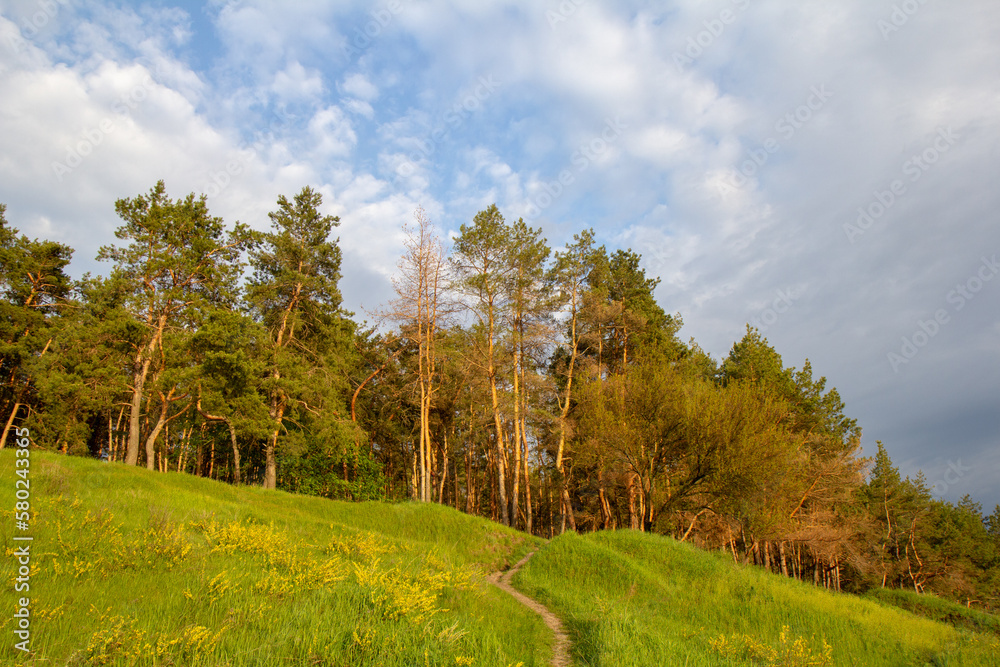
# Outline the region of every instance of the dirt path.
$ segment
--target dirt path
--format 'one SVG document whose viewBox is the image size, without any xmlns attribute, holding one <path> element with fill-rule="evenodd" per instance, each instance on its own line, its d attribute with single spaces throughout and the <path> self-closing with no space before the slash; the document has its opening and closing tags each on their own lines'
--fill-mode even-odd
<svg viewBox="0 0 1000 667">
<path fill-rule="evenodd" d="M 523 594 L 512 587 L 510 582 L 515 573 L 536 553 L 532 551 L 519 561 L 516 565 L 506 572 L 496 572 L 489 576 L 490 581 L 499 588 L 506 592 L 519 602 L 541 616 L 547 626 L 553 631 L 554 637 L 553 657 L 549 664 L 553 667 L 571 667 L 569 639 L 559 618 L 544 606 L 535 600 Z"/>
</svg>

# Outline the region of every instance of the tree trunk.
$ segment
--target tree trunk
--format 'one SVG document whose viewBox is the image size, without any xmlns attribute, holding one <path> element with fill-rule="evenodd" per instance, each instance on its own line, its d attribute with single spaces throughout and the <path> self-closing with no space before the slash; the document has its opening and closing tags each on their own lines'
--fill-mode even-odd
<svg viewBox="0 0 1000 667">
<path fill-rule="evenodd" d="M 139 353 L 136 358 L 133 377 L 133 391 L 130 406 L 129 430 L 125 461 L 126 465 L 134 466 L 138 463 L 141 411 L 141 406 L 146 378 L 152 359 L 142 359 L 142 353 Z"/>
<path fill-rule="evenodd" d="M 446 431 L 443 435 L 442 470 L 440 481 L 438 500 L 439 504 L 444 504 L 444 496 L 448 470 L 448 443 Z"/>
<path fill-rule="evenodd" d="M 609 529 L 610 519 L 610 515 L 608 503 L 606 496 L 603 469 L 603 459 L 598 462 L 597 474 L 599 493 L 599 501 L 601 512 L 601 516 L 602 528 L 605 530 Z"/>
<path fill-rule="evenodd" d="M 230 434 L 233 451 L 234 461 L 234 475 L 233 480 L 234 484 L 239 485 L 241 482 L 241 463 L 235 427 L 230 420 L 226 420 L 226 421 Z"/>
<path fill-rule="evenodd" d="M 276 429 L 269 438 L 267 445 L 265 454 L 266 462 L 264 483 L 262 488 L 269 489 L 276 489 L 276 461 L 275 452 L 279 431 Z"/>
<path fill-rule="evenodd" d="M 285 409 L 284 402 L 279 400 L 276 395 L 272 402 L 272 417 L 276 423 L 276 427 L 268 441 L 266 451 L 266 461 L 265 476 L 263 488 L 268 489 L 276 489 L 276 448 Z"/>
<path fill-rule="evenodd" d="M 685 542 L 692 531 L 698 518 L 708 510 L 708 508 L 703 508 L 693 517 L 690 523 L 688 528 L 682 537 L 680 542 Z"/>
<path fill-rule="evenodd" d="M 421 493 L 422 483 L 419 477 L 418 453 L 418 448 L 414 448 L 411 457 L 410 468 L 409 493 L 411 500 L 417 501 L 421 499 Z"/>
<path fill-rule="evenodd" d="M 420 409 L 419 464 L 419 491 L 418 495 L 421 502 L 428 502 L 428 460 L 429 438 L 427 399 L 427 389 L 423 377 L 420 378 Z M 421 375 L 424 373 L 421 365 Z M 421 355 L 421 364 L 423 363 L 422 354 Z"/>
<path fill-rule="evenodd" d="M 2 436 L 0 436 L 0 450 L 5 447 L 9 432 L 19 409 L 23 404 L 21 401 L 24 395 L 24 388 L 19 392 L 15 392 L 15 402 L 10 416 L 5 425 Z M 34 300 L 37 292 L 33 286 L 31 294 L 26 302 L 25 307 L 29 307 Z M 38 357 L 44 357 L 53 339 L 49 338 Z M 11 376 L 11 385 L 16 372 L 16 371 L 12 371 Z M 30 383 L 30 377 L 25 380 Z M 26 330 L 24 335 L 29 334 Z"/>
<path fill-rule="evenodd" d="M 487 446 L 487 477 L 490 481 L 490 517 L 492 521 L 498 521 L 497 492 L 498 481 L 496 460 L 495 454 Z"/>
<path fill-rule="evenodd" d="M 193 431 L 193 426 L 182 432 L 182 441 L 181 450 L 178 461 L 177 472 L 179 473 L 184 471 L 184 466 L 188 449 L 190 445 L 190 438 Z"/>
<path fill-rule="evenodd" d="M 169 412 L 169 407 L 172 402 L 185 398 L 187 394 L 175 398 L 176 387 L 173 387 L 165 397 L 160 391 L 161 407 L 160 414 L 158 420 L 146 441 L 147 469 L 154 470 L 154 456 L 155 442 L 163 428 L 171 421 L 185 413 L 191 406 L 190 402 L 181 410 L 171 417 L 166 417 Z"/>
<path fill-rule="evenodd" d="M 527 443 L 524 432 L 524 423 L 521 428 L 523 449 L 524 475 L 525 495 L 525 509 L 526 531 L 529 535 L 533 533 L 533 514 L 531 488 L 529 472 Z"/>
<path fill-rule="evenodd" d="M 146 456 L 146 466 L 148 470 L 155 470 L 155 442 L 166 423 L 166 419 L 169 409 L 169 400 L 161 395 L 161 407 L 157 422 L 147 438 L 145 446 Z"/>
<path fill-rule="evenodd" d="M 208 478 L 213 480 L 213 475 L 215 471 L 215 441 L 213 437 L 210 442 L 210 456 L 209 471 Z"/>
<path fill-rule="evenodd" d="M 285 399 L 280 388 L 275 388 L 271 400 L 270 417 L 275 420 L 275 429 L 268 441 L 266 452 L 266 464 L 263 489 L 276 489 L 276 448 L 286 406 Z M 275 341 L 275 351 L 280 350 L 292 341 L 294 332 L 289 329 L 288 320 L 297 307 L 300 300 L 303 287 L 303 283 L 296 283 L 293 294 L 282 315 L 282 320 Z M 276 383 L 281 379 L 281 372 L 276 359 L 272 377 Z M 297 269 L 301 273 L 303 266 L 301 259 Z M 289 340 L 284 340 L 287 331 Z"/>
<path fill-rule="evenodd" d="M 638 493 L 636 488 L 635 479 L 636 476 L 634 472 L 627 472 L 627 488 L 629 504 L 630 526 L 631 530 L 641 530 L 641 524 L 637 504 Z"/>
<path fill-rule="evenodd" d="M 460 511 L 460 494 L 458 462 L 457 458 L 452 458 L 453 476 L 453 504 L 456 511 Z"/>
<path fill-rule="evenodd" d="M 496 473 L 498 498 L 497 503 L 499 505 L 501 522 L 506 526 L 510 526 L 511 522 L 508 511 L 508 503 L 506 489 L 506 471 L 504 463 L 505 456 L 503 432 L 500 414 L 498 393 L 496 381 L 495 370 L 492 364 L 492 339 L 490 345 L 490 366 L 489 370 L 493 413 L 496 438 Z"/>
<path fill-rule="evenodd" d="M 198 442 L 198 446 L 196 456 L 196 461 L 194 470 L 194 474 L 200 477 L 204 477 L 204 436 L 205 424 L 202 424 L 201 429 L 201 435 Z"/>
<path fill-rule="evenodd" d="M 142 401 L 144 394 L 146 381 L 153 358 L 153 355 L 160 343 L 167 319 L 166 315 L 160 315 L 156 331 L 147 346 L 137 352 L 133 367 L 133 390 L 130 408 L 130 414 L 128 440 L 125 463 L 132 466 L 137 465 L 139 453 L 141 410 Z"/>
<path fill-rule="evenodd" d="M 0 450 L 5 447 L 9 432 L 19 410 L 22 404 L 19 402 L 15 402 L 13 409 L 5 425 L 2 437 L 0 437 Z"/>
<path fill-rule="evenodd" d="M 466 447 L 465 463 L 466 473 L 466 506 L 465 510 L 467 514 L 474 514 L 473 499 L 475 491 L 475 487 L 472 468 L 471 442 Z"/>
</svg>

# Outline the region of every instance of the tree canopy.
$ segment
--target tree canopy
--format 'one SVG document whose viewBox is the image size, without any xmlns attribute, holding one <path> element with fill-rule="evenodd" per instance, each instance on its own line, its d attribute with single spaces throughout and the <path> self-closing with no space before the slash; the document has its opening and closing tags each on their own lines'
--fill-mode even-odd
<svg viewBox="0 0 1000 667">
<path fill-rule="evenodd" d="M 970 497 L 953 504 L 933 497 L 922 476 L 903 479 L 882 442 L 870 458 L 861 456 L 861 430 L 825 377 L 816 377 L 810 360 L 792 368 L 760 332 L 749 325 L 725 358 L 716 361 L 693 340 L 681 342 L 682 316 L 669 313 L 657 299 L 658 281 L 634 249 L 608 249 L 587 229 L 559 248 L 522 220 L 508 222 L 495 204 L 480 211 L 446 243 L 423 210 L 406 229 L 394 300 L 380 311 L 380 324 L 359 323 L 342 306 L 339 221 L 316 189 L 278 197 L 265 232 L 212 216 L 204 195 L 171 199 L 162 180 L 147 193 L 117 201 L 118 243 L 102 247 L 97 258 L 109 264 L 106 275 L 72 280 L 67 273 L 73 250 L 60 243 L 28 239 L 10 225 L 0 204 L 0 400 L 4 424 L 2 447 L 13 428 L 28 427 L 35 446 L 114 462 L 335 498 L 436 501 L 542 536 L 573 530 L 633 529 L 667 534 L 789 576 L 838 590 L 892 587 L 937 594 L 989 609 L 1000 607 L 1000 506 L 989 515 Z"/>
</svg>

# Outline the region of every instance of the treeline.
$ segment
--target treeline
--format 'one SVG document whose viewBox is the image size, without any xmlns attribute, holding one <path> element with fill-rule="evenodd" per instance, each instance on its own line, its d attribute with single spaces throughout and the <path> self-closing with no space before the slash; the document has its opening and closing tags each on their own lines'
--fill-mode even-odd
<svg viewBox="0 0 1000 667">
<path fill-rule="evenodd" d="M 204 196 L 170 200 L 161 181 L 148 194 L 117 201 L 118 243 L 101 248 L 97 259 L 110 263 L 107 275 L 74 281 L 65 274 L 73 251 L 63 244 L 20 236 L 0 214 L 3 447 L 13 427 L 28 428 L 35 447 L 228 481 L 345 499 L 409 499 L 442 503 L 537 534 L 624 528 L 664 533 L 818 585 L 857 592 L 880 586 L 933 592 L 979 608 L 1000 609 L 1000 506 L 989 517 L 968 497 L 956 505 L 933 498 L 922 477 L 902 480 L 881 443 L 873 460 L 859 457 L 860 430 L 837 394 L 805 364 L 792 369 L 752 327 L 720 363 L 679 336 L 681 316 L 665 312 L 653 297 L 658 280 L 647 276 L 633 250 L 607 251 L 588 230 L 554 251 L 536 228 L 506 221 L 494 205 L 461 227 L 447 252 L 426 215 L 417 211 L 394 282 L 396 298 L 378 313 L 378 327 L 358 323 L 342 308 L 337 218 L 321 214 L 322 196 L 307 187 L 291 200 L 280 196 L 265 233 L 209 215 Z"/>
</svg>

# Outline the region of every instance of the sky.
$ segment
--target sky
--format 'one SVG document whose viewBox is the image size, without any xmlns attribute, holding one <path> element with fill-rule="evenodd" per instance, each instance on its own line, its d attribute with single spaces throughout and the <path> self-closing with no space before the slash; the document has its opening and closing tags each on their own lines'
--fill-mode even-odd
<svg viewBox="0 0 1000 667">
<path fill-rule="evenodd" d="M 955 502 L 968 493 L 989 512 L 1000 500 L 1000 169 L 1000 4 L 993 0 L 842 0 L 824 3 L 756 0 L 608 1 L 381 0 L 370 2 L 230 0 L 116 3 L 87 0 L 0 0 L 0 195 L 10 223 L 29 236 L 60 241 L 75 249 L 71 274 L 107 274 L 108 265 L 94 260 L 101 245 L 115 243 L 115 200 L 146 193 L 162 178 L 172 198 L 204 192 L 212 214 L 265 230 L 279 194 L 291 197 L 308 184 L 323 194 L 325 212 L 339 216 L 345 305 L 362 320 L 392 296 L 391 278 L 403 249 L 402 225 L 422 206 L 446 239 L 493 202 L 510 222 L 522 217 L 558 248 L 589 227 L 609 250 L 629 247 L 642 255 L 646 274 L 662 279 L 655 294 L 663 309 L 683 316 L 682 339 L 693 339 L 719 361 L 751 324 L 760 330 L 790 367 L 810 363 L 839 392 L 862 429 L 865 455 L 881 440 L 904 476 L 923 471 L 934 495 Z"/>
</svg>

